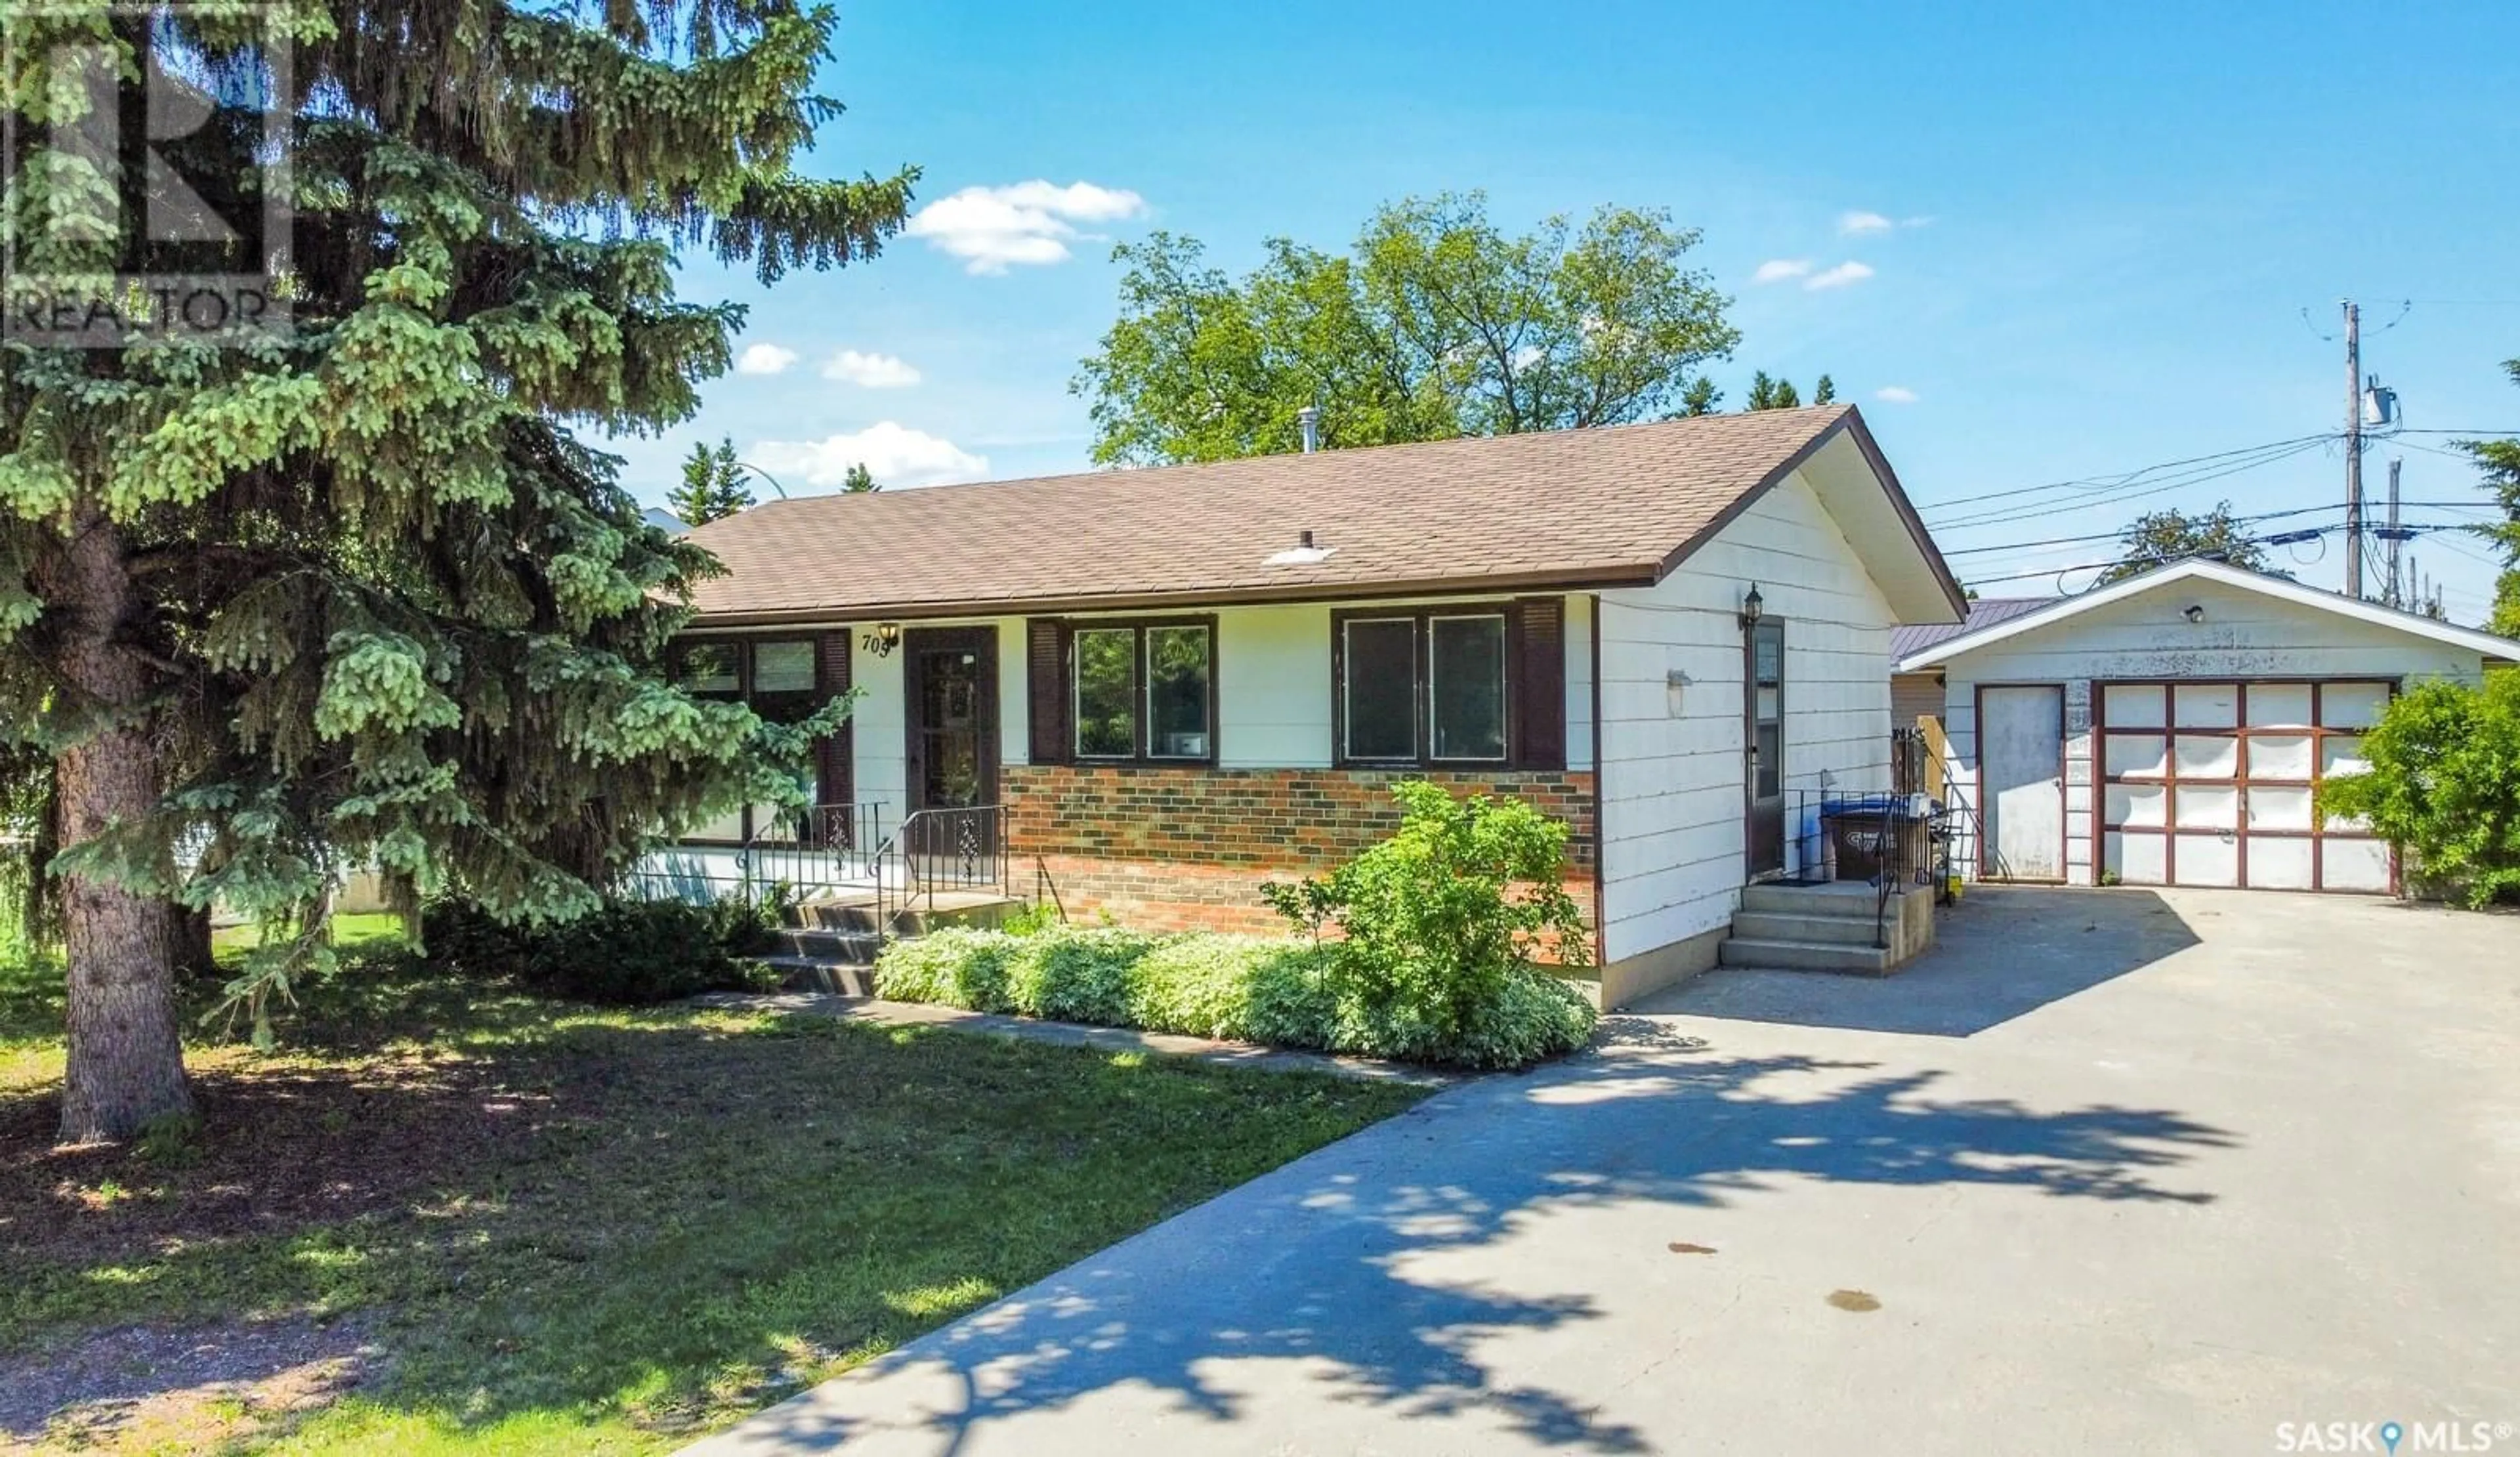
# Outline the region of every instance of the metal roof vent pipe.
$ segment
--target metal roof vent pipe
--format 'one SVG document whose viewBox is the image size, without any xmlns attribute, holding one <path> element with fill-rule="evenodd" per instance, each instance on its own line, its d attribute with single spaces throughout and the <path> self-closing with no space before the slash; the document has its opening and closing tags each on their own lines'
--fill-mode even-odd
<svg viewBox="0 0 2520 1457">
<path fill-rule="evenodd" d="M 1320 448 L 1320 412 L 1318 407 L 1309 405 L 1298 409 L 1297 420 L 1300 429 L 1303 453 L 1309 454 L 1318 452 Z"/>
</svg>

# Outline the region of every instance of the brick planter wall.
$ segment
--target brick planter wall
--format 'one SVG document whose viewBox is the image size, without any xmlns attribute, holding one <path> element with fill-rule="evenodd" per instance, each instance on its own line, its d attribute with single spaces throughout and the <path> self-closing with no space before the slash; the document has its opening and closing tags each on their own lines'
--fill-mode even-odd
<svg viewBox="0 0 2520 1457">
<path fill-rule="evenodd" d="M 1400 822 L 1389 786 L 1403 779 L 1425 778 L 1462 795 L 1480 793 L 1522 798 L 1570 826 L 1567 888 L 1590 916 L 1597 841 L 1595 785 L 1592 772 L 1417 773 L 1356 770 L 1216 770 L 1009 765 L 1002 772 L 1016 881 L 1029 886 L 1038 857 L 1070 916 L 1106 911 L 1122 924 L 1148 930 L 1280 931 L 1284 925 L 1259 898 L 1260 882 L 1322 873 L 1392 832 Z"/>
</svg>

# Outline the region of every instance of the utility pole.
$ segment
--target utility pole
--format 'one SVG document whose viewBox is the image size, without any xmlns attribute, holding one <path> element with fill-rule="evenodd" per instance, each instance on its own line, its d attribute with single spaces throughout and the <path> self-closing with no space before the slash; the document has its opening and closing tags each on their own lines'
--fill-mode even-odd
<svg viewBox="0 0 2520 1457">
<path fill-rule="evenodd" d="M 2345 567 L 2345 595 L 2358 600 L 2363 598 L 2363 514 L 2362 480 L 2362 384 L 2359 332 L 2359 305 L 2349 298 L 2343 302 L 2348 382 L 2345 450 L 2346 487 L 2346 530 L 2348 545 Z"/>
<path fill-rule="evenodd" d="M 2400 489 L 2402 459 L 2392 459 L 2389 464 L 2388 478 L 2387 526 L 2385 533 L 2388 575 L 2384 601 L 2392 608 L 2404 607 L 2400 573 L 2403 539 L 2400 515 L 2401 503 Z"/>
</svg>

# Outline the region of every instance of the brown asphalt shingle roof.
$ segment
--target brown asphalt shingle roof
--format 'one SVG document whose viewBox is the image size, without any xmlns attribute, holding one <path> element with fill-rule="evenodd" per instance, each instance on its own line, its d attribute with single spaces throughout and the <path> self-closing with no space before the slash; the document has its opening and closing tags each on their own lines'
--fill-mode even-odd
<svg viewBox="0 0 2520 1457">
<path fill-rule="evenodd" d="M 693 533 L 731 572 L 698 588 L 701 620 L 712 623 L 932 615 L 990 609 L 1054 610 L 1229 601 L 1285 601 L 1410 592 L 1636 584 L 1657 580 L 1670 562 L 1847 424 L 1863 429 L 1851 406 L 1697 417 L 1653 424 L 1249 458 L 1220 463 L 769 502 Z M 1266 566 L 1307 529 L 1333 554 L 1316 566 Z"/>
</svg>

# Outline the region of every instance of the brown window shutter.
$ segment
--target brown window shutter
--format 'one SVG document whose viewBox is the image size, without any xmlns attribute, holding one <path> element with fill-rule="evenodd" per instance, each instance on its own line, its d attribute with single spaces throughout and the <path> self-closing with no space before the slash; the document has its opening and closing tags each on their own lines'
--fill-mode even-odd
<svg viewBox="0 0 2520 1457">
<path fill-rule="evenodd" d="M 1028 619 L 1029 758 L 1033 764 L 1058 764 L 1068 760 L 1069 742 L 1065 624 L 1058 618 Z"/>
<path fill-rule="evenodd" d="M 1566 752 L 1565 697 L 1565 609 L 1562 597 L 1528 597 L 1514 600 L 1509 616 L 1510 663 L 1513 678 L 1512 753 L 1515 766 L 1528 769 L 1564 769 Z"/>
<path fill-rule="evenodd" d="M 818 797 L 822 805 L 848 805 L 854 801 L 854 723 L 844 722 L 837 731 L 818 742 Z M 826 702 L 847 693 L 851 687 L 850 632 L 844 628 L 821 633 L 818 638 L 818 696 Z"/>
</svg>

